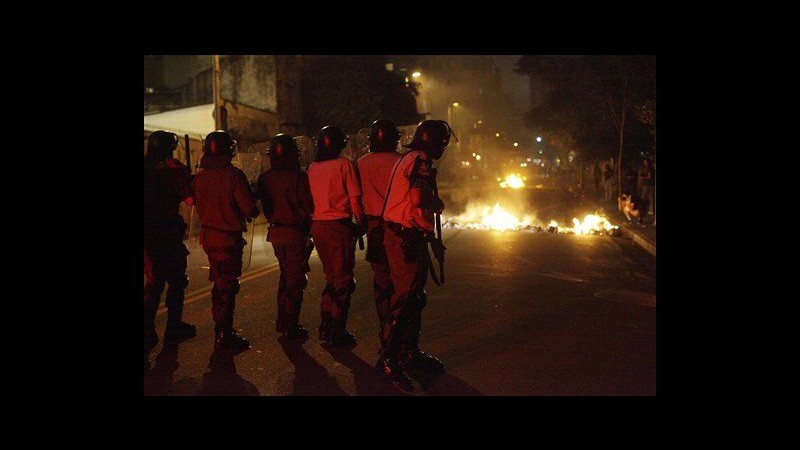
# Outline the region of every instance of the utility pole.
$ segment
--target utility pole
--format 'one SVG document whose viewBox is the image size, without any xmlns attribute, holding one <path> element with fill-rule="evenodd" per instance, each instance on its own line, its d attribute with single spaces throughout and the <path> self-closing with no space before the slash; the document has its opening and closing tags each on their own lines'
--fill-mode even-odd
<svg viewBox="0 0 800 450">
<path fill-rule="evenodd" d="M 215 130 L 222 130 L 221 103 L 221 85 L 220 78 L 219 55 L 213 55 L 213 86 L 214 108 Z"/>
</svg>

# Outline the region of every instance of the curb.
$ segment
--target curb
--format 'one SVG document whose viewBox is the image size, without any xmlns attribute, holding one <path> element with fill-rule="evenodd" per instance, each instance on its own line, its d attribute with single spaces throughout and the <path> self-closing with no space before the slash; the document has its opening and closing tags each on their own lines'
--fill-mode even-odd
<svg viewBox="0 0 800 450">
<path fill-rule="evenodd" d="M 625 236 L 630 238 L 638 245 L 654 257 L 656 257 L 656 246 L 649 239 L 633 230 L 626 225 L 624 223 L 620 228 Z"/>
<path fill-rule="evenodd" d="M 646 237 L 638 233 L 628 225 L 625 223 L 620 224 L 620 229 L 624 237 L 630 238 L 639 246 L 654 257 L 656 257 L 656 245 Z M 589 199 L 585 199 L 584 201 L 589 204 L 598 209 L 607 209 L 605 205 L 600 204 L 593 200 Z M 614 215 L 613 213 L 609 215 Z"/>
</svg>

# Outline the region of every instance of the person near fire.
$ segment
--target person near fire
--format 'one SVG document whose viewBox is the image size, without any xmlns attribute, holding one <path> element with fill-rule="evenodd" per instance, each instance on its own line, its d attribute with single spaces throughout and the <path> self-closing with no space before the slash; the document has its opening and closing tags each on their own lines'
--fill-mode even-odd
<svg viewBox="0 0 800 450">
<path fill-rule="evenodd" d="M 439 120 L 425 120 L 418 125 L 411 143 L 404 146 L 410 149 L 396 164 L 391 177 L 382 216 L 385 222 L 384 243 L 394 290 L 390 300 L 389 315 L 383 327 L 382 338 L 386 344 L 376 365 L 376 370 L 396 386 L 404 390 L 414 390 L 408 375 L 417 372 L 435 373 L 444 371 L 444 363 L 419 349 L 422 313 L 427 301 L 425 286 L 431 262 L 427 247 L 429 241 L 438 260 L 443 260 L 445 248 L 440 240 L 434 239 L 435 220 L 434 213 L 440 214 L 445 205 L 436 194 L 436 170 L 432 168 L 432 162 L 440 158 L 450 141 L 451 129 L 447 122 Z"/>
</svg>

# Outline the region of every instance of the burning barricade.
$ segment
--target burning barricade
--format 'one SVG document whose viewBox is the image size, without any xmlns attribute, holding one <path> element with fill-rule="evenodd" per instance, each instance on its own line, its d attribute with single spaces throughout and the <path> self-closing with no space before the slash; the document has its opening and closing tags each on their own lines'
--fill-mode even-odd
<svg viewBox="0 0 800 450">
<path fill-rule="evenodd" d="M 561 226 L 554 219 L 545 224 L 531 215 L 517 215 L 495 202 L 494 206 L 484 205 L 470 205 L 465 212 L 457 216 L 449 217 L 443 217 L 443 228 L 458 229 L 473 229 L 503 231 L 519 231 L 590 235 L 599 235 L 620 236 L 619 226 L 613 225 L 604 215 L 598 213 L 585 215 L 583 221 L 573 217 L 571 226 Z"/>
</svg>

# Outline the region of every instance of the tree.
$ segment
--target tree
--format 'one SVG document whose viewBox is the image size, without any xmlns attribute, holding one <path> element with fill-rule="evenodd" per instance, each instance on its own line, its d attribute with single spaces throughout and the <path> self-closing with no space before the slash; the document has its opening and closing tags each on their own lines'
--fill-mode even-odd
<svg viewBox="0 0 800 450">
<path fill-rule="evenodd" d="M 649 126 L 647 119 L 630 121 L 630 112 L 635 110 L 637 119 L 648 117 L 641 113 L 653 108 L 652 130 L 655 138 L 655 56 L 587 56 L 523 56 L 517 63 L 516 71 L 531 78 L 537 85 L 537 101 L 526 117 L 528 127 L 539 134 L 568 134 L 583 159 L 609 156 L 613 148 L 617 156 L 618 188 L 622 189 L 622 163 L 626 149 L 638 148 L 641 140 L 641 128 Z M 626 146 L 626 138 L 632 134 L 637 137 L 633 145 Z"/>
<path fill-rule="evenodd" d="M 324 125 L 336 125 L 346 133 L 354 133 L 362 128 L 369 127 L 373 121 L 379 118 L 389 118 L 399 125 L 419 122 L 420 115 L 416 111 L 415 95 L 406 86 L 403 78 L 397 74 L 385 71 L 381 56 L 323 56 L 315 58 L 311 63 L 302 81 L 304 88 L 303 108 L 308 131 L 312 136 Z"/>
</svg>

